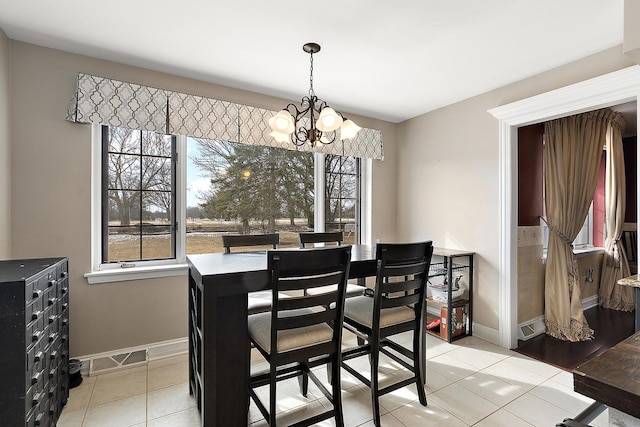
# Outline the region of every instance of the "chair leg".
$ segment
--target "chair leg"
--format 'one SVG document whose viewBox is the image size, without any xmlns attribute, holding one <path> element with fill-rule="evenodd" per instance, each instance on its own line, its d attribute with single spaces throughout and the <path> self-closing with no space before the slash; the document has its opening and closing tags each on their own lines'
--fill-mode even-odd
<svg viewBox="0 0 640 427">
<path fill-rule="evenodd" d="M 344 421 L 342 404 L 341 393 L 341 363 L 339 359 L 339 354 L 335 353 L 329 365 L 331 366 L 331 376 L 332 393 L 335 415 L 336 427 L 344 427 Z"/>
<path fill-rule="evenodd" d="M 416 385 L 420 403 L 424 406 L 427 406 L 426 394 L 424 388 L 426 384 L 426 338 L 423 330 L 414 330 L 414 345 L 413 352 L 414 372 Z"/>
<path fill-rule="evenodd" d="M 379 395 L 379 381 L 378 376 L 379 354 L 380 344 L 378 339 L 372 339 L 374 340 L 369 340 L 371 344 L 370 362 L 371 372 L 371 394 L 373 414 L 373 419 L 375 427 L 381 427 L 380 418 Z"/>
<path fill-rule="evenodd" d="M 301 373 L 302 374 L 297 377 L 299 383 L 300 391 L 302 395 L 302 396 L 307 397 L 308 391 L 308 366 L 306 362 L 301 362 Z"/>
<path fill-rule="evenodd" d="M 276 426 L 276 383 L 277 385 L 276 376 L 276 368 L 274 364 L 271 364 L 270 371 L 270 382 L 269 389 L 270 393 L 269 398 L 269 418 L 268 422 L 269 426 Z"/>
</svg>

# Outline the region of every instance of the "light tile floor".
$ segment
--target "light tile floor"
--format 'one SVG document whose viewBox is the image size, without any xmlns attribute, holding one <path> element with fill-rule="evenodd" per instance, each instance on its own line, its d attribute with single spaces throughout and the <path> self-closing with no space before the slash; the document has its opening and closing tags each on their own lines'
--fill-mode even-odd
<svg viewBox="0 0 640 427">
<path fill-rule="evenodd" d="M 451 344 L 427 335 L 427 407 L 420 406 L 414 387 L 406 387 L 381 398 L 382 425 L 391 427 L 414 426 L 542 427 L 554 426 L 565 418 L 575 416 L 590 404 L 591 400 L 574 392 L 572 374 L 494 345 L 475 337 L 467 337 Z M 184 355 L 151 362 L 147 366 L 85 378 L 80 386 L 71 390 L 70 397 L 58 423 L 58 427 L 121 426 L 155 426 L 189 427 L 200 425 L 200 418 L 193 399 L 188 392 L 188 357 Z M 300 396 L 296 379 L 278 383 L 278 425 L 288 425 L 330 404 L 318 389 L 311 385 L 307 399 Z M 342 374 L 344 417 L 346 426 L 373 427 L 369 390 L 343 370 Z M 405 375 L 395 362 L 385 359 L 381 365 L 382 380 Z M 267 425 L 252 402 L 249 414 L 250 427 L 261 427 Z M 368 372 L 368 358 L 362 358 L 351 361 L 361 372 Z M 600 427 L 608 426 L 608 415 L 607 410 L 590 424 Z M 253 354 L 252 371 L 265 367 L 259 355 Z M 318 377 L 327 378 L 323 368 L 319 368 Z M 344 345 L 353 345 L 353 338 L 347 338 Z M 408 345 L 411 335 L 400 337 Z M 332 426 L 334 421 L 328 421 L 321 425 Z M 268 390 L 264 388 L 262 396 L 268 396 Z"/>
</svg>

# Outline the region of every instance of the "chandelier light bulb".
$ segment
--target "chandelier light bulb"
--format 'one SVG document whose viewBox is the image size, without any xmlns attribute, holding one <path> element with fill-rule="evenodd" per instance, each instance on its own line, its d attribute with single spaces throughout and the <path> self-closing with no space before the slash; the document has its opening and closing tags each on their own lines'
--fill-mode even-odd
<svg viewBox="0 0 640 427">
<path fill-rule="evenodd" d="M 294 132 L 295 128 L 294 124 L 294 120 L 291 114 L 286 110 L 280 110 L 276 115 L 269 119 L 269 124 L 272 130 L 272 131 L 288 135 Z"/>
<path fill-rule="evenodd" d="M 328 132 L 333 131 L 337 129 L 342 125 L 343 119 L 333 109 L 329 107 L 324 107 L 321 111 L 316 125 L 319 130 L 323 132 Z"/>
<path fill-rule="evenodd" d="M 341 140 L 354 138 L 361 129 L 362 128 L 351 120 L 347 119 L 342 123 L 341 128 Z"/>
</svg>

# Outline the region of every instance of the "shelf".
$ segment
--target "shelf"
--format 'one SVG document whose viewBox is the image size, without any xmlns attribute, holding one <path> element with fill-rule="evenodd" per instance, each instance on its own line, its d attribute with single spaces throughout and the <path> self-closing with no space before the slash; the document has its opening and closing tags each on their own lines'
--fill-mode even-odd
<svg viewBox="0 0 640 427">
<path fill-rule="evenodd" d="M 425 325 L 426 332 L 431 335 L 441 338 L 440 333 L 440 328 L 439 326 L 435 327 L 432 329 L 426 329 Z M 436 316 L 429 313 L 427 313 L 426 318 L 427 318 L 427 322 L 426 323 L 428 324 L 434 320 L 436 320 L 440 316 Z"/>
<path fill-rule="evenodd" d="M 432 277 L 445 275 L 448 273 L 448 269 L 443 261 L 439 263 L 432 263 L 430 267 L 429 273 L 429 277 Z M 451 267 L 451 271 L 454 272 L 465 271 L 468 267 L 467 265 L 454 263 Z"/>
<path fill-rule="evenodd" d="M 431 329 L 427 329 L 426 326 L 433 321 L 442 317 L 429 313 L 426 314 L 426 322 L 425 327 L 426 333 L 442 339 L 448 340 L 450 342 L 470 335 L 467 330 L 466 323 L 465 314 L 467 309 L 465 305 L 461 305 L 459 306 L 453 306 L 452 309 L 458 309 L 462 308 L 462 311 L 460 315 L 463 320 L 463 324 L 462 329 L 456 330 L 453 335 L 449 335 L 443 334 L 442 330 L 442 324 Z M 448 316 L 453 315 L 450 311 Z"/>
<path fill-rule="evenodd" d="M 465 298 L 459 298 L 452 301 L 452 307 L 457 307 L 467 305 L 469 304 L 469 299 Z M 444 302 L 437 301 L 432 298 L 426 298 L 426 301 L 431 304 L 442 307 L 446 307 L 448 304 Z"/>
<path fill-rule="evenodd" d="M 451 304 L 441 298 L 436 300 L 432 297 L 425 298 L 428 305 L 439 310 L 442 318 L 446 318 L 450 322 L 452 318 L 456 318 L 455 324 L 449 323 L 446 327 L 440 326 L 426 331 L 430 334 L 450 342 L 463 337 L 472 335 L 473 319 L 473 290 L 474 268 L 474 253 L 458 250 L 452 250 L 441 248 L 434 248 L 434 256 L 437 262 L 432 262 L 428 275 L 429 279 L 436 277 L 442 278 L 444 286 L 436 295 L 451 298 Z M 451 290 L 463 278 L 464 284 L 460 283 L 460 287 L 467 288 L 460 292 Z M 437 288 L 437 280 L 429 280 L 432 292 Z M 427 315 L 428 323 L 439 317 L 434 315 Z"/>
</svg>

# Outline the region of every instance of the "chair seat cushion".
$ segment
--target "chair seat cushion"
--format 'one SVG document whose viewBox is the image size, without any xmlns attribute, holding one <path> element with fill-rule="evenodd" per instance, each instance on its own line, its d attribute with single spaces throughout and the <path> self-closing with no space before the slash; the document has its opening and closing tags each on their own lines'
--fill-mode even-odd
<svg viewBox="0 0 640 427">
<path fill-rule="evenodd" d="M 326 342 L 331 342 L 333 338 L 333 329 L 325 324 L 320 324 L 306 327 L 288 330 L 279 331 L 278 336 L 277 351 L 280 353 L 298 349 Z M 270 353 L 271 332 L 271 312 L 252 315 L 248 319 L 248 328 L 249 336 L 254 340 L 256 344 L 269 353 Z M 299 310 L 293 310 L 287 313 L 296 314 L 313 312 L 309 309 L 303 309 Z"/>
<path fill-rule="evenodd" d="M 267 312 L 271 310 L 272 302 L 272 291 L 268 290 L 269 291 L 264 291 L 250 292 L 248 295 L 248 314 L 251 315 L 259 313 Z M 290 296 L 280 293 L 279 294 L 279 298 L 286 298 Z"/>
<path fill-rule="evenodd" d="M 345 297 L 349 298 L 357 296 L 362 296 L 365 287 L 354 284 L 347 284 L 345 291 Z M 331 285 L 329 286 L 323 286 L 315 288 L 311 288 L 307 289 L 307 295 L 316 295 L 328 292 L 336 289 L 336 285 Z"/>
<path fill-rule="evenodd" d="M 361 296 L 359 297 L 349 298 L 345 303 L 344 316 L 367 327 L 372 328 L 373 308 L 374 297 Z M 382 328 L 414 320 L 415 317 L 413 309 L 406 307 L 397 307 L 382 310 L 380 320 L 380 327 Z"/>
</svg>

